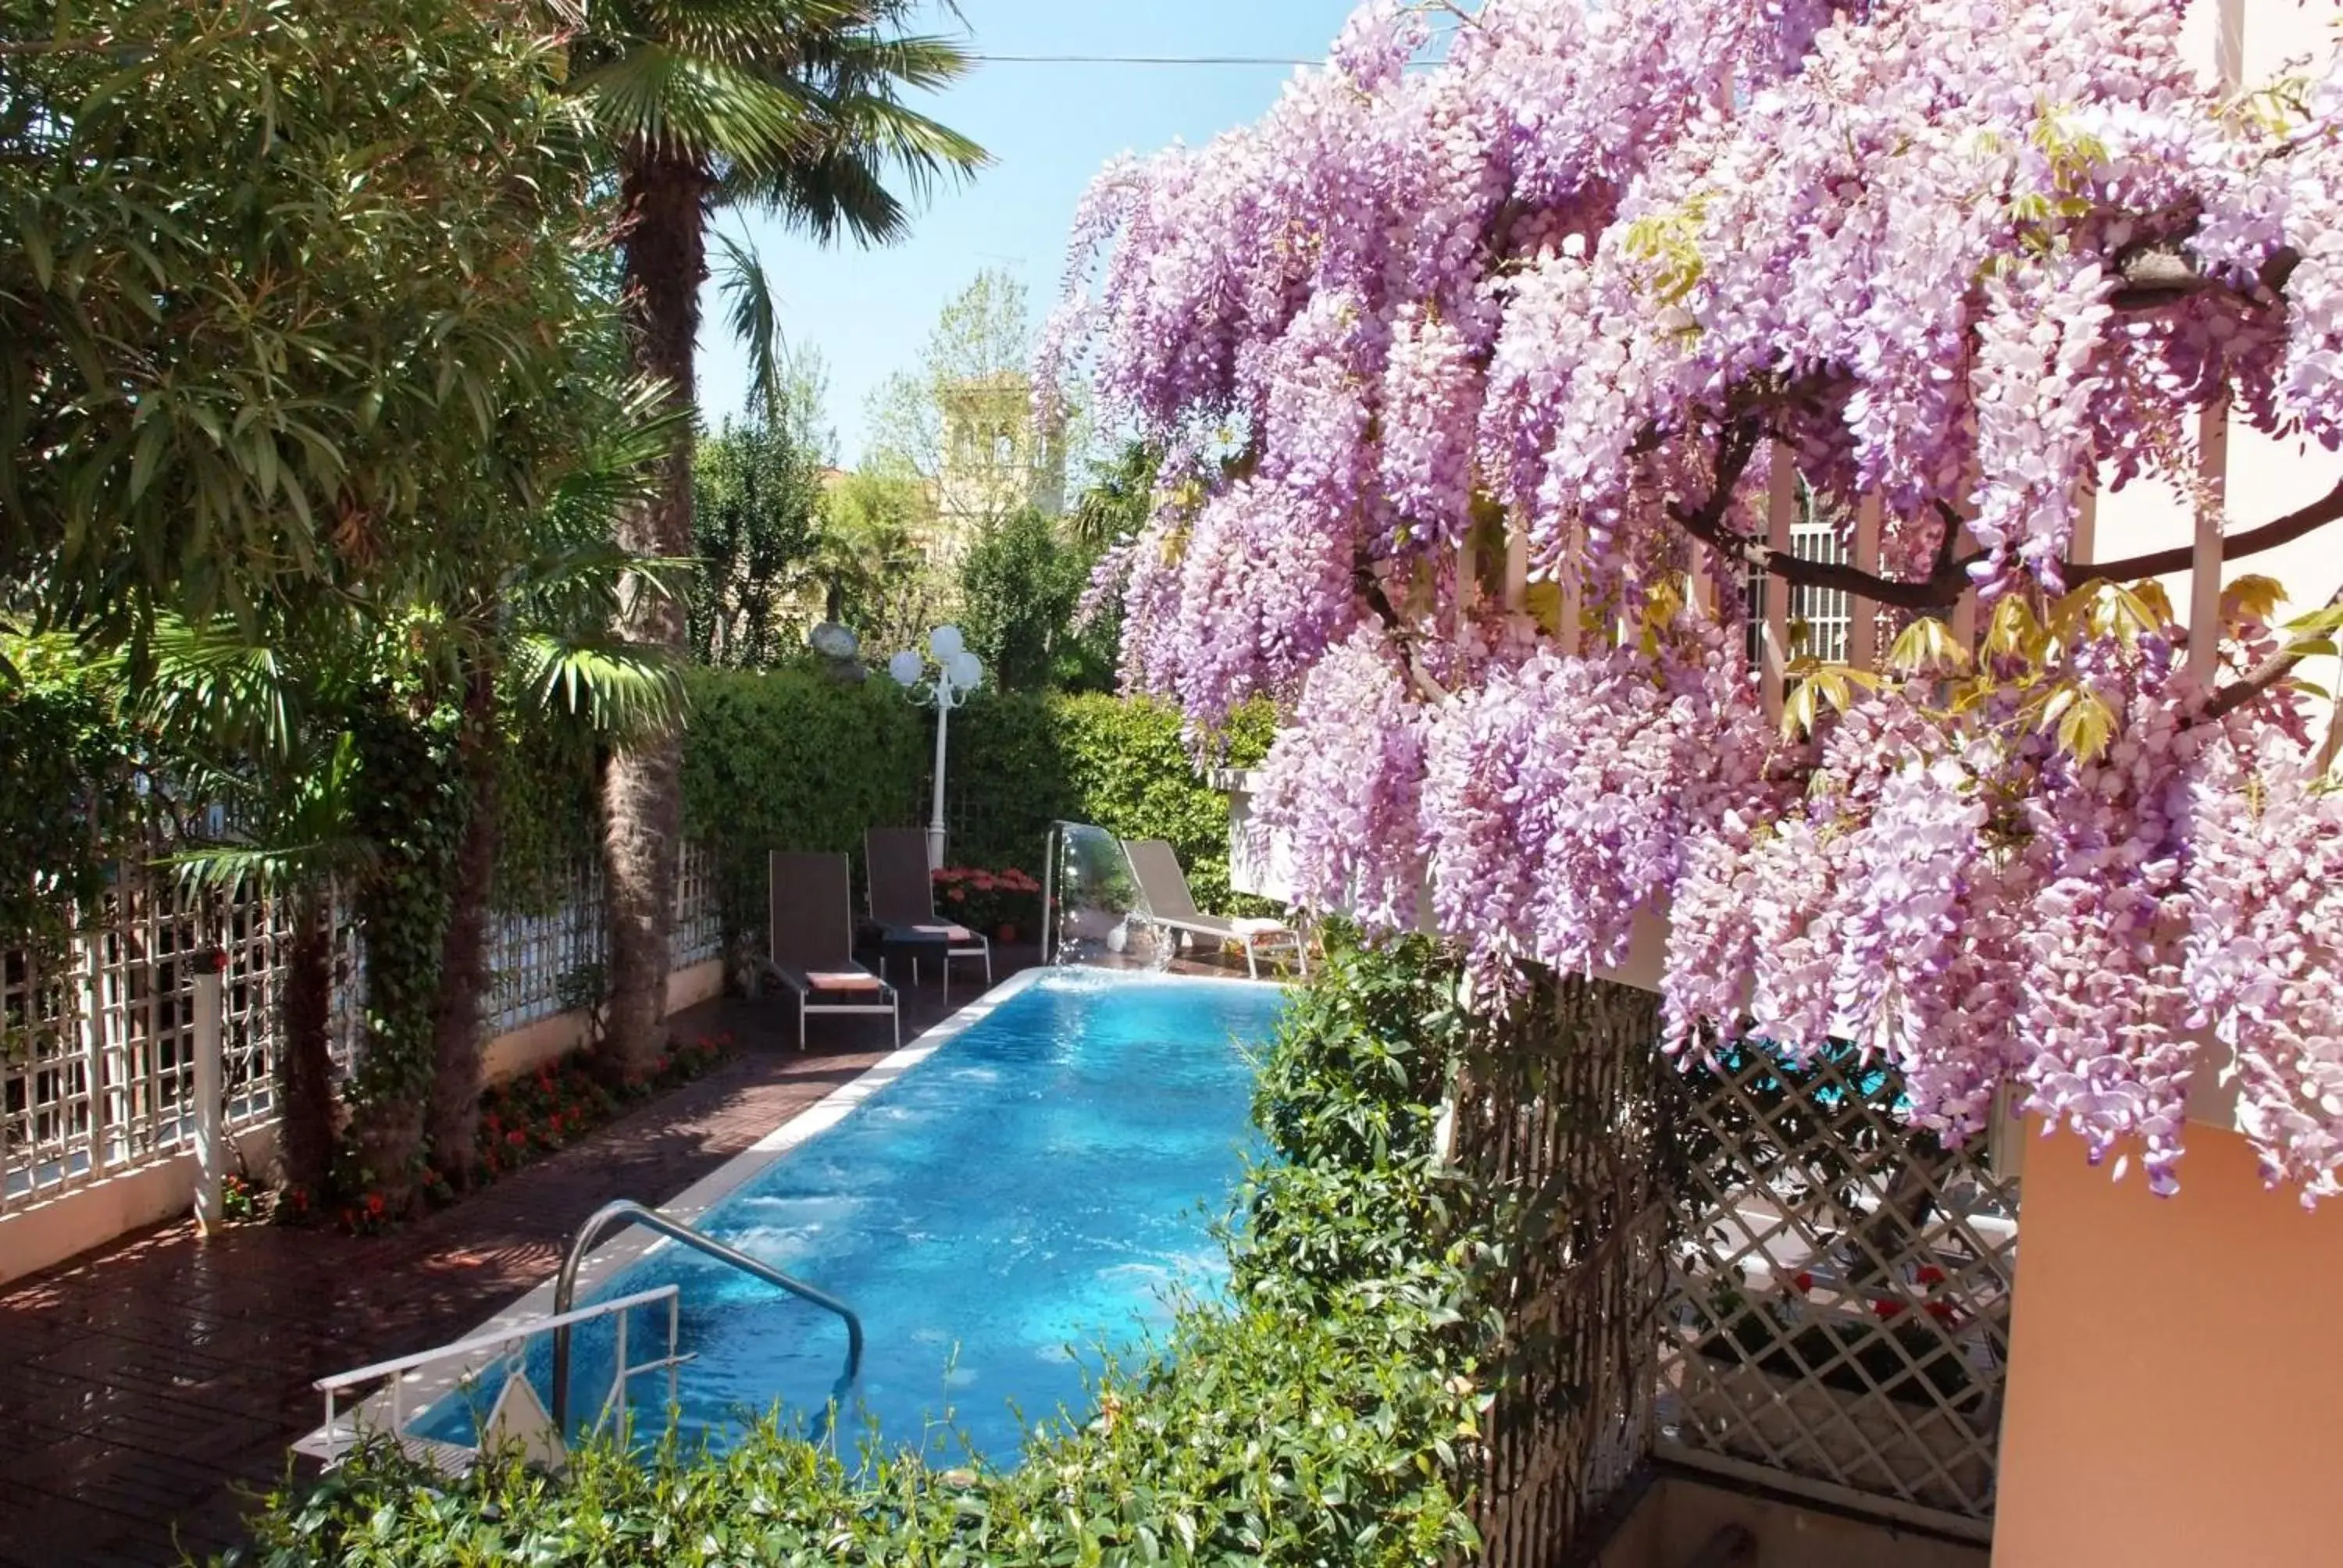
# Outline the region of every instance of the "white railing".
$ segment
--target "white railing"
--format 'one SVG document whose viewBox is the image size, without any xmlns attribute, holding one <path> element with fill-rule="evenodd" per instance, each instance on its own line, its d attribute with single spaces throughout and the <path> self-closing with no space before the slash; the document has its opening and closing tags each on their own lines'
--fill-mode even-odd
<svg viewBox="0 0 2343 1568">
<path fill-rule="evenodd" d="M 233 1131 L 273 1121 L 282 984 L 291 930 L 286 903 L 255 896 L 224 899 L 208 930 L 196 901 L 166 873 L 133 862 L 118 866 L 111 887 L 56 951 L 0 950 L 0 1214 L 188 1151 L 194 1135 L 194 982 L 186 957 L 212 939 L 228 953 L 222 1038 L 225 1129 Z M 492 1037 L 573 1007 L 604 959 L 599 873 L 580 866 L 559 904 L 548 915 L 500 915 L 492 920 L 484 1030 Z M 709 855 L 693 846 L 682 857 L 670 958 L 678 969 L 719 955 L 722 931 Z M 365 970 L 362 947 L 345 910 L 337 913 L 336 1060 L 346 1067 L 360 1041 Z"/>
<path fill-rule="evenodd" d="M 324 1395 L 325 1421 L 321 1429 L 296 1445 L 298 1451 L 321 1459 L 329 1467 L 372 1434 L 407 1442 L 406 1392 L 413 1374 L 428 1366 L 500 1357 L 456 1379 L 455 1388 L 468 1388 L 480 1373 L 502 1363 L 508 1376 L 525 1376 L 516 1352 L 535 1336 L 607 1316 L 616 1317 L 612 1382 L 591 1429 L 598 1432 L 625 1404 L 628 1383 L 632 1377 L 664 1370 L 669 1376 L 669 1406 L 676 1404 L 678 1369 L 685 1358 L 678 1353 L 679 1329 L 679 1287 L 673 1283 L 522 1322 L 507 1331 L 483 1334 L 316 1380 L 312 1385 Z M 664 1356 L 633 1365 L 628 1361 L 628 1313 L 635 1309 L 662 1302 L 667 1306 L 667 1350 Z M 353 1409 L 345 1426 L 337 1404 L 348 1391 L 387 1378 L 387 1419 L 369 1427 L 363 1423 L 363 1407 Z"/>
</svg>

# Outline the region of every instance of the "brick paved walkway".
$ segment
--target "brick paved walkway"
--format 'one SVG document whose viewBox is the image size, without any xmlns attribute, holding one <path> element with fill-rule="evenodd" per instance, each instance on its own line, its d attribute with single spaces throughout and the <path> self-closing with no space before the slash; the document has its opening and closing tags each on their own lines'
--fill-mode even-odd
<svg viewBox="0 0 2343 1568">
<path fill-rule="evenodd" d="M 876 1061 L 890 1043 L 883 1019 L 817 1018 L 811 1050 L 794 1050 L 794 1018 L 785 1002 L 717 1001 L 679 1018 L 682 1032 L 732 1030 L 748 1048 L 739 1060 L 464 1201 L 393 1233 L 365 1238 L 265 1227 L 236 1228 L 206 1242 L 184 1221 L 144 1232 L 0 1291 L 0 1565 L 9 1568 L 151 1567 L 216 1551 L 237 1541 L 246 1493 L 283 1479 L 289 1442 L 316 1425 L 322 1409 L 309 1384 L 315 1377 L 454 1340 L 553 1271 L 569 1231 L 602 1202 L 621 1196 L 656 1202 L 672 1195 Z M 905 1038 L 946 1014 L 932 979 L 905 994 Z M 1004 975 L 1031 956 L 996 952 Z M 960 984 L 954 1001 L 972 1000 L 982 986 Z"/>
</svg>

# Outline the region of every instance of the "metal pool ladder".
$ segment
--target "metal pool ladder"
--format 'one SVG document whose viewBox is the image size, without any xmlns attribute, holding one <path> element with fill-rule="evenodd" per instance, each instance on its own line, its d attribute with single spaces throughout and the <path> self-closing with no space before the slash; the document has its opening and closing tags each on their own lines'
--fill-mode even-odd
<svg viewBox="0 0 2343 1568">
<path fill-rule="evenodd" d="M 617 1200 L 598 1210 L 576 1231 L 556 1280 L 552 1318 L 551 1419 L 556 1432 L 567 1431 L 571 1312 L 579 1265 L 605 1231 L 631 1222 L 702 1252 L 839 1316 L 844 1322 L 848 1336 L 847 1366 L 835 1389 L 839 1399 L 858 1382 L 865 1338 L 859 1315 L 840 1300 L 633 1200 Z"/>
</svg>

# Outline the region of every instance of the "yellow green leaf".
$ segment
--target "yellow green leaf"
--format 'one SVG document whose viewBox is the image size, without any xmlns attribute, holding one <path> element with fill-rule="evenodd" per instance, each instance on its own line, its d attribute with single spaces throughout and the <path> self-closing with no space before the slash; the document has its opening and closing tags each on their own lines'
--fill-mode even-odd
<svg viewBox="0 0 2343 1568">
<path fill-rule="evenodd" d="M 2243 620 L 2268 621 L 2287 598 L 2285 588 L 2275 579 L 2264 575 L 2247 575 L 2237 579 L 2224 588 L 2221 598 L 2221 614 L 2225 622 L 2234 623 Z"/>
</svg>

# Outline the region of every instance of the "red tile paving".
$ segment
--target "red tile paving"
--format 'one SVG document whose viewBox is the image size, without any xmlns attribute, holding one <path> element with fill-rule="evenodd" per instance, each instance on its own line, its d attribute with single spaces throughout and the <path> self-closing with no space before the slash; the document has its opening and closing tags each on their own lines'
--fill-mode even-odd
<svg viewBox="0 0 2343 1568">
<path fill-rule="evenodd" d="M 92 1568 L 177 1563 L 234 1544 L 251 1493 L 286 1476 L 288 1444 L 321 1418 L 313 1378 L 454 1340 L 553 1271 L 569 1231 L 598 1205 L 618 1196 L 657 1201 L 671 1196 L 872 1064 L 892 1045 L 884 1019 L 816 1018 L 810 1050 L 796 1051 L 794 1015 L 786 1002 L 723 1000 L 692 1010 L 677 1021 L 684 1032 L 731 1030 L 747 1047 L 740 1059 L 475 1196 L 396 1232 L 372 1237 L 250 1226 L 205 1241 L 185 1221 L 143 1232 L 0 1291 L 0 1564 L 7 1568 Z M 905 1037 L 947 1014 L 932 978 L 905 993 Z M 1004 975 L 1031 956 L 996 952 Z M 973 1000 L 982 987 L 962 982 L 954 1000 Z"/>
</svg>

